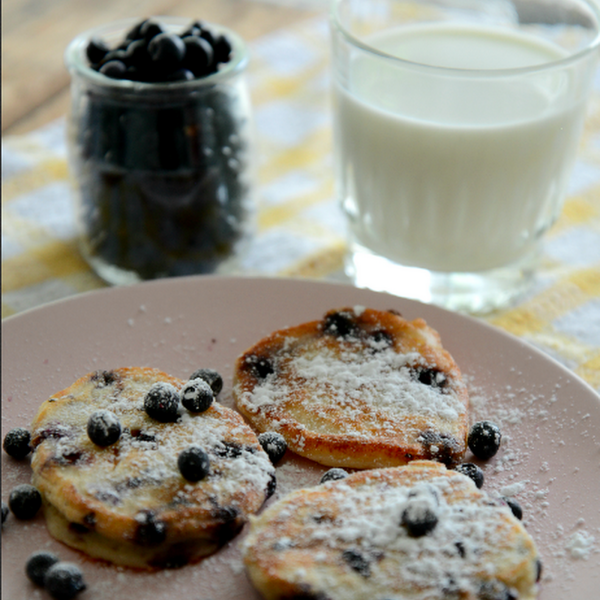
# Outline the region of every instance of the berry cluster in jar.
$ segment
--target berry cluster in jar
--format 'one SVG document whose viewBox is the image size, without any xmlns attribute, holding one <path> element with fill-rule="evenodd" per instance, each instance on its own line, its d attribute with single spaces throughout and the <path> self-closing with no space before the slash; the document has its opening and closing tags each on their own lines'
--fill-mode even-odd
<svg viewBox="0 0 600 600">
<path fill-rule="evenodd" d="M 95 37 L 90 40 L 86 48 L 86 55 L 93 69 L 111 78 L 151 83 L 187 81 L 207 76 L 217 71 L 220 65 L 228 62 L 232 52 L 231 44 L 224 35 L 214 32 L 200 21 L 195 21 L 181 33 L 174 33 L 154 19 L 145 19 L 137 24 L 127 32 L 124 39 L 115 48 L 110 48 L 104 40 Z"/>
</svg>

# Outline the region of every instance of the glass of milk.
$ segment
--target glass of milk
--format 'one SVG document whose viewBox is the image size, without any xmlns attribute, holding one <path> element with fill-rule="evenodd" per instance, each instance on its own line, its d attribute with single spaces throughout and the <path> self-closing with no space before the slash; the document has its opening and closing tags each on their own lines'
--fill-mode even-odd
<svg viewBox="0 0 600 600">
<path fill-rule="evenodd" d="M 559 215 L 578 148 L 600 50 L 600 0 L 334 0 L 331 19 L 334 92 L 334 145 L 337 192 L 349 225 L 350 247 L 345 269 L 356 285 L 433 303 L 452 309 L 479 313 L 506 306 L 532 284 L 543 236 Z"/>
</svg>

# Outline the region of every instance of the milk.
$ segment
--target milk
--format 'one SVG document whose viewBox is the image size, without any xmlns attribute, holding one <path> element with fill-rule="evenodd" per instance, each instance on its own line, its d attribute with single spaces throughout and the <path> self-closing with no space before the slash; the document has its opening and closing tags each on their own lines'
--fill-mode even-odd
<svg viewBox="0 0 600 600">
<path fill-rule="evenodd" d="M 510 30 L 439 24 L 413 26 L 386 32 L 369 40 L 369 44 L 385 53 L 432 66 L 426 67 L 359 54 L 350 60 L 346 85 L 337 83 L 335 93 L 336 168 L 343 204 L 355 242 L 400 264 L 444 272 L 481 271 L 507 265 L 528 254 L 559 213 L 583 125 L 584 103 L 565 100 L 569 73 L 552 71 L 525 78 L 520 69 L 563 58 L 564 52 L 556 46 Z M 514 69 L 509 77 L 472 69 Z M 438 66 L 454 69 L 443 72 Z"/>
</svg>

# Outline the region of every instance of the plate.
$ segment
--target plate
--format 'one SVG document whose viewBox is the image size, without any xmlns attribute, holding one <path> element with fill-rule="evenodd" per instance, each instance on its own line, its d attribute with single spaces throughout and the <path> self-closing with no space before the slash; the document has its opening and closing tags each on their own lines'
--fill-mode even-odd
<svg viewBox="0 0 600 600">
<path fill-rule="evenodd" d="M 202 277 L 163 280 L 84 294 L 6 319 L 3 323 L 2 348 L 2 437 L 13 426 L 28 426 L 41 402 L 89 371 L 127 366 L 154 366 L 184 379 L 201 366 L 217 368 L 226 382 L 219 400 L 231 406 L 232 369 L 236 356 L 273 330 L 320 318 L 330 308 L 359 305 L 382 309 L 397 309 L 408 319 L 422 317 L 440 333 L 444 344 L 461 367 L 469 385 L 475 419 L 488 418 L 500 423 L 504 438 L 499 454 L 483 466 L 488 493 L 513 495 L 524 507 L 524 523 L 538 544 L 544 565 L 540 600 L 590 597 L 600 583 L 600 398 L 587 384 L 545 355 L 521 341 L 479 321 L 427 305 L 342 284 L 283 279 Z M 153 600 L 184 598 L 191 600 L 258 600 L 245 575 L 238 546 L 244 532 L 218 553 L 196 565 L 149 575 L 94 562 L 48 537 L 42 516 L 28 522 L 18 522 L 11 514 L 2 529 L 2 597 L 18 600 L 47 597 L 26 580 L 23 565 L 31 552 L 46 548 L 82 565 L 88 585 L 80 600 L 108 600 L 143 597 L 151 590 Z M 317 483 L 324 468 L 288 455 L 277 469 L 279 494 Z M 2 497 L 5 502 L 12 486 L 30 479 L 28 462 L 19 463 L 2 452 Z"/>
</svg>

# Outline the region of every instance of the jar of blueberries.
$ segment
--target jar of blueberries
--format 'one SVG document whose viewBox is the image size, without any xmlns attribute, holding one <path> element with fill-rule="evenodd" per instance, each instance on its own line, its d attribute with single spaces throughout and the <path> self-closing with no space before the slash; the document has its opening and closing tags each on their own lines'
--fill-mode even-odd
<svg viewBox="0 0 600 600">
<path fill-rule="evenodd" d="M 155 278 L 219 272 L 232 262 L 249 233 L 250 198 L 252 179 L 251 154 L 251 108 L 244 73 L 249 58 L 245 44 L 234 32 L 218 25 L 167 17 L 116 23 L 85 32 L 72 41 L 66 52 L 66 63 L 71 75 L 72 102 L 68 128 L 69 161 L 75 185 L 82 255 L 105 281 L 117 285 Z"/>
</svg>

